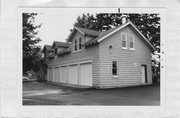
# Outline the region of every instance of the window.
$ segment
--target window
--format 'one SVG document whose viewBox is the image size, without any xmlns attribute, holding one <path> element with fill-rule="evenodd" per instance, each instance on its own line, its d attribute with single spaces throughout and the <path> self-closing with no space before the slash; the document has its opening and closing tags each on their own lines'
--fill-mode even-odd
<svg viewBox="0 0 180 118">
<path fill-rule="evenodd" d="M 83 49 L 82 48 L 82 38 L 79 38 L 79 50 Z"/>
<path fill-rule="evenodd" d="M 77 39 L 75 39 L 74 44 L 74 51 L 77 51 Z"/>
<path fill-rule="evenodd" d="M 112 73 L 113 75 L 117 75 L 117 61 L 113 61 L 112 64 Z"/>
<path fill-rule="evenodd" d="M 58 49 L 56 47 L 55 50 L 55 54 L 57 54 Z"/>
<path fill-rule="evenodd" d="M 130 49 L 133 50 L 135 49 L 134 37 L 131 35 L 129 35 L 129 44 L 130 42 L 129 46 L 130 44 Z"/>
<path fill-rule="evenodd" d="M 127 41 L 126 34 L 122 33 L 121 35 L 122 47 L 123 49 L 127 49 Z"/>
</svg>

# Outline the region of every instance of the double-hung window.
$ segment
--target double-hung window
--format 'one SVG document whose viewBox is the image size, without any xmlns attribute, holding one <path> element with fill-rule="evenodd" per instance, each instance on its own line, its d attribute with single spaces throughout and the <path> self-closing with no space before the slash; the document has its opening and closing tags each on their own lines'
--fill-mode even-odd
<svg viewBox="0 0 180 118">
<path fill-rule="evenodd" d="M 129 46 L 130 50 L 135 50 L 135 43 L 133 35 L 129 35 Z"/>
<path fill-rule="evenodd" d="M 75 39 L 74 42 L 74 51 L 77 51 L 77 39 Z"/>
<path fill-rule="evenodd" d="M 121 34 L 121 39 L 122 49 L 127 49 L 127 35 L 124 33 Z"/>
<path fill-rule="evenodd" d="M 82 38 L 80 36 L 79 41 L 79 50 L 83 49 L 82 48 Z"/>
<path fill-rule="evenodd" d="M 56 47 L 55 49 L 55 54 L 59 53 L 58 52 L 58 49 Z"/>
<path fill-rule="evenodd" d="M 112 64 L 112 75 L 117 75 L 117 61 L 113 61 Z"/>
</svg>

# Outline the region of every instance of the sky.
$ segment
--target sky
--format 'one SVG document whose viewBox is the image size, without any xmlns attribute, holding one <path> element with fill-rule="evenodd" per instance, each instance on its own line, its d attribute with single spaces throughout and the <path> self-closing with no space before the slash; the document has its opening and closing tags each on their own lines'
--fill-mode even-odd
<svg viewBox="0 0 180 118">
<path fill-rule="evenodd" d="M 37 30 L 39 30 L 39 34 L 37 35 L 42 41 L 38 44 L 41 45 L 43 47 L 45 44 L 50 45 L 52 45 L 53 41 L 60 41 L 65 42 L 68 37 L 70 33 L 70 29 L 73 29 L 73 25 L 75 22 L 78 16 L 82 16 L 83 13 L 88 13 L 92 14 L 99 13 L 118 13 L 118 8 L 42 8 L 36 9 L 38 8 L 35 8 L 31 9 L 26 9 L 24 12 L 34 13 L 32 12 L 38 13 L 35 20 L 37 25 L 42 23 L 42 26 Z"/>
</svg>

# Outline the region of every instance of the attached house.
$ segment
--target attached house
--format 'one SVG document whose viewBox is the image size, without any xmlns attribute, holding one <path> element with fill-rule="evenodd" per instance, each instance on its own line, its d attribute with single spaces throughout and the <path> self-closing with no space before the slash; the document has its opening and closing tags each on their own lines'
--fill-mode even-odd
<svg viewBox="0 0 180 118">
<path fill-rule="evenodd" d="M 67 40 L 67 45 L 58 51 L 55 51 L 55 55 L 53 59 L 47 61 L 48 66 L 47 81 L 55 82 L 60 83 L 65 83 L 71 85 L 73 84 L 78 85 L 88 86 L 98 88 L 111 88 L 120 87 L 133 86 L 145 84 L 152 84 L 151 57 L 151 52 L 155 50 L 155 49 L 151 44 L 134 25 L 132 22 L 128 22 L 114 28 L 101 32 L 91 30 L 77 27 L 74 28 Z M 53 43 L 53 48 L 58 47 L 57 43 Z"/>
</svg>

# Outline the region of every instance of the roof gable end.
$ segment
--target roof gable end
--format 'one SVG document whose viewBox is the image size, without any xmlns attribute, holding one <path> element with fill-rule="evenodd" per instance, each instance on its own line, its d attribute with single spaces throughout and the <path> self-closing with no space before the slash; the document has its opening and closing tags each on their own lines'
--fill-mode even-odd
<svg viewBox="0 0 180 118">
<path fill-rule="evenodd" d="M 71 32 L 67 40 L 68 41 L 72 41 L 72 38 L 76 32 L 77 31 L 81 33 L 82 35 L 86 35 L 94 37 L 98 37 L 101 33 L 102 32 L 98 31 L 82 28 L 78 27 L 74 27 L 73 31 Z"/>
<path fill-rule="evenodd" d="M 65 42 L 54 41 L 52 47 L 53 48 L 60 47 L 65 48 L 69 47 L 69 44 Z"/>
<path fill-rule="evenodd" d="M 113 34 L 120 30 L 129 25 L 131 25 L 134 30 L 143 38 L 150 47 L 154 50 L 157 50 L 155 48 L 147 39 L 136 27 L 132 22 L 128 22 L 124 24 L 115 28 L 108 30 L 104 32 L 104 36 L 103 33 L 101 37 L 100 35 L 97 40 L 97 42 L 100 42 Z"/>
</svg>

